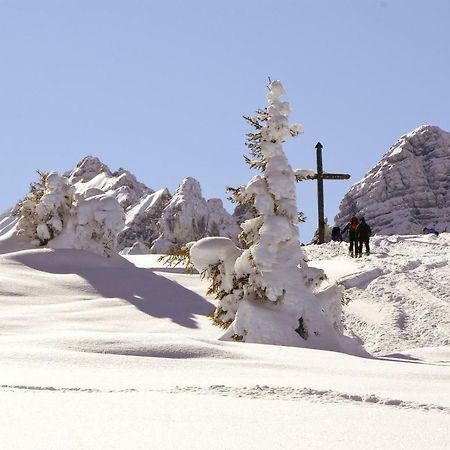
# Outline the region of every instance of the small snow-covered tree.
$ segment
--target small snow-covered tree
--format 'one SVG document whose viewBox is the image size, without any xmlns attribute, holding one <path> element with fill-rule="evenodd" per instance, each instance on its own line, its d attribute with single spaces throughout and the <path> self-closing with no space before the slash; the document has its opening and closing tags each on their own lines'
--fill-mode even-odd
<svg viewBox="0 0 450 450">
<path fill-rule="evenodd" d="M 38 172 L 40 177 L 39 181 L 35 182 L 30 185 L 30 192 L 26 198 L 19 203 L 15 213 L 19 219 L 17 227 L 17 234 L 20 239 L 31 242 L 32 245 L 39 246 L 45 245 L 51 240 L 61 233 L 64 225 L 71 213 L 74 203 L 74 191 L 73 187 L 69 185 L 67 178 L 54 172 Z"/>
<path fill-rule="evenodd" d="M 28 242 L 33 246 L 47 246 L 53 248 L 68 248 L 83 249 L 110 257 L 115 250 L 117 235 L 124 227 L 124 212 L 117 200 L 110 196 L 100 192 L 93 196 L 76 195 L 73 187 L 67 178 L 55 172 L 47 173 L 39 172 L 40 180 L 32 184 L 28 196 L 18 204 L 15 214 L 19 218 L 16 233 L 21 240 Z"/>
<path fill-rule="evenodd" d="M 251 210 L 254 217 L 241 223 L 241 239 L 245 245 L 245 250 L 238 249 L 231 242 L 219 241 L 215 238 L 202 239 L 191 247 L 191 256 L 194 266 L 209 277 L 219 302 L 214 314 L 215 322 L 228 328 L 223 338 L 242 341 L 329 349 L 357 353 L 360 346 L 341 334 L 340 317 L 336 318 L 336 309 L 329 304 L 340 305 L 339 289 L 331 289 L 316 296 L 314 292 L 315 279 L 323 275 L 323 271 L 312 271 L 307 268 L 300 244 L 297 224 L 299 219 L 296 196 L 296 180 L 309 174 L 292 170 L 283 150 L 283 142 L 303 132 L 303 127 L 297 124 L 289 125 L 290 104 L 279 99 L 285 94 L 281 81 L 271 81 L 267 95 L 268 107 L 258 110 L 255 116 L 244 118 L 256 129 L 247 135 L 247 146 L 250 150 L 250 156 L 245 160 L 251 167 L 260 169 L 262 173 L 253 177 L 246 185 L 232 190 L 232 199 L 239 204 L 246 204 Z"/>
<path fill-rule="evenodd" d="M 78 198 L 75 211 L 65 231 L 64 235 L 56 239 L 51 243 L 53 248 L 72 248 L 84 250 L 103 255 L 108 257 L 116 252 L 117 238 L 119 232 L 123 229 L 125 222 L 125 214 L 117 199 L 107 194 L 101 194 L 86 198 Z"/>
</svg>

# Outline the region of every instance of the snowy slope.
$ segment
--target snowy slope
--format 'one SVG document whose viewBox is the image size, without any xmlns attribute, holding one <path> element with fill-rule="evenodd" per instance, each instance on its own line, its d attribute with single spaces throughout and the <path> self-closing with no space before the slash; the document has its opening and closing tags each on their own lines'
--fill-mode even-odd
<svg viewBox="0 0 450 450">
<path fill-rule="evenodd" d="M 206 287 L 198 275 L 187 275 L 180 269 L 168 269 L 157 262 L 157 255 L 117 256 L 108 259 L 79 250 L 27 250 L 4 253 L 0 258 L 0 417 L 6 426 L 0 427 L 1 449 L 104 449 L 143 448 L 294 449 L 301 445 L 310 448 L 421 448 L 442 449 L 450 447 L 450 344 L 443 338 L 450 326 L 448 289 L 450 281 L 449 236 L 397 236 L 373 239 L 373 256 L 359 260 L 347 259 L 345 245 L 327 245 L 304 248 L 314 265 L 325 268 L 329 278 L 343 282 L 349 302 L 346 311 L 348 327 L 356 325 L 368 348 L 377 351 L 376 358 L 361 358 L 332 352 L 266 345 L 223 342 L 216 339 L 222 333 L 205 317 L 214 303 L 204 295 Z M 403 310 L 408 320 L 397 320 Z"/>
<path fill-rule="evenodd" d="M 347 256 L 348 250 L 348 243 L 331 243 L 321 246 L 305 246 L 308 257 L 313 260 L 311 264 L 333 274 L 330 278 L 343 284 L 345 288 L 344 296 L 348 303 L 345 309 L 345 325 L 363 339 L 366 349 L 373 353 L 384 354 L 420 347 L 450 346 L 450 233 L 443 233 L 437 237 L 433 235 L 408 235 L 378 236 L 371 239 L 371 256 L 353 260 Z"/>
<path fill-rule="evenodd" d="M 353 215 L 364 216 L 374 232 L 381 235 L 400 234 L 416 234 L 421 232 L 424 227 L 433 226 L 440 232 L 450 228 L 450 134 L 436 126 L 424 125 L 401 137 L 383 157 L 381 161 L 366 174 L 363 179 L 356 183 L 344 197 L 335 220 L 336 225 L 345 225 Z"/>
</svg>

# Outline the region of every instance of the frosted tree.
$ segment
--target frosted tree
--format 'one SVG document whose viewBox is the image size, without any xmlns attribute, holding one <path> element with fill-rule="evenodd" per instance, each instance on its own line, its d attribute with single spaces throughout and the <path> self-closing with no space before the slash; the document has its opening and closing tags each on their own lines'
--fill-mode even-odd
<svg viewBox="0 0 450 450">
<path fill-rule="evenodd" d="M 246 185 L 232 190 L 232 198 L 236 203 L 248 205 L 254 217 L 241 223 L 242 232 L 240 238 L 245 245 L 246 250 L 239 250 L 230 240 L 213 238 L 202 239 L 191 247 L 191 259 L 196 268 L 211 280 L 210 292 L 215 294 L 220 301 L 213 315 L 214 322 L 228 329 L 223 338 L 242 341 L 329 349 L 354 353 L 359 351 L 359 345 L 341 334 L 340 313 L 340 291 L 335 286 L 316 295 L 313 290 L 317 280 L 324 276 L 322 271 L 306 267 L 305 259 L 300 244 L 297 224 L 299 220 L 296 197 L 296 182 L 303 172 L 291 169 L 283 149 L 283 142 L 303 132 L 303 127 L 297 124 L 289 125 L 290 104 L 279 99 L 285 94 L 281 81 L 271 81 L 267 95 L 268 107 L 258 110 L 255 116 L 244 118 L 254 127 L 254 131 L 248 134 L 246 145 L 251 151 L 246 161 L 251 167 L 260 169 L 261 173 L 253 177 Z"/>
<path fill-rule="evenodd" d="M 125 214 L 117 199 L 110 195 L 104 194 L 100 194 L 85 198 L 81 197 L 77 199 L 76 209 L 68 222 L 63 234 L 51 242 L 52 248 L 73 248 L 88 251 L 109 257 L 117 251 L 117 237 L 119 233 L 123 228 L 125 223 Z"/>
<path fill-rule="evenodd" d="M 31 184 L 30 191 L 27 197 L 18 204 L 15 214 L 19 219 L 16 230 L 17 236 L 23 241 L 28 242 L 33 246 L 47 246 L 53 248 L 70 248 L 86 250 L 107 256 L 111 256 L 115 252 L 118 233 L 124 228 L 124 212 L 118 201 L 113 197 L 102 193 L 92 196 L 75 194 L 74 189 L 67 178 L 55 172 L 47 173 L 38 172 L 40 176 L 39 181 Z"/>
<path fill-rule="evenodd" d="M 61 233 L 64 225 L 71 213 L 74 202 L 74 190 L 69 184 L 67 178 L 54 172 L 47 173 L 43 172 L 38 172 L 40 177 L 39 181 L 31 184 L 30 188 L 30 192 L 26 198 L 19 203 L 15 214 L 19 219 L 17 227 L 17 235 L 21 240 L 28 241 L 35 246 L 41 246 L 46 244 Z"/>
</svg>

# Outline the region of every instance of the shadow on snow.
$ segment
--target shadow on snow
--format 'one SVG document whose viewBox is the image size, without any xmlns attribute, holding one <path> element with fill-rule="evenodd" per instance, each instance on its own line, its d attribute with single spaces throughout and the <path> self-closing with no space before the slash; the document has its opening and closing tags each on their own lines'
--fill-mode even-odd
<svg viewBox="0 0 450 450">
<path fill-rule="evenodd" d="M 190 328 L 198 328 L 194 315 L 207 315 L 211 310 L 211 305 L 201 296 L 175 282 L 153 272 L 161 269 L 149 269 L 139 268 L 123 258 L 117 255 L 107 258 L 81 250 L 65 249 L 50 250 L 51 249 L 24 251 L 6 255 L 7 259 L 13 260 L 38 271 L 57 274 L 76 274 L 86 280 L 102 297 L 123 299 L 132 304 L 141 311 L 153 317 L 168 318 L 179 325 Z"/>
</svg>

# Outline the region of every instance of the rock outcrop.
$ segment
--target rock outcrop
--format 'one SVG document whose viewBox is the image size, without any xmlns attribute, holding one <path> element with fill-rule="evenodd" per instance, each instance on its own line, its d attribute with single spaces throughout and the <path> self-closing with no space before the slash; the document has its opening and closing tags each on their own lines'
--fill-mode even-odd
<svg viewBox="0 0 450 450">
<path fill-rule="evenodd" d="M 383 235 L 398 234 L 419 234 L 425 226 L 432 226 L 441 232 L 450 229 L 450 134 L 436 126 L 424 125 L 401 137 L 383 157 L 381 161 L 366 174 L 363 179 L 354 185 L 341 201 L 339 212 L 335 218 L 336 224 L 345 224 L 352 215 L 363 216 L 371 226 L 374 233 Z"/>
<path fill-rule="evenodd" d="M 205 200 L 202 195 L 200 183 L 192 177 L 187 177 L 181 184 L 168 204 L 164 209 L 158 223 L 160 234 L 151 247 L 152 253 L 164 253 L 172 248 L 209 236 L 223 236 L 235 239 L 239 232 L 239 228 L 233 218 L 223 207 L 222 201 L 218 199 Z"/>
</svg>

